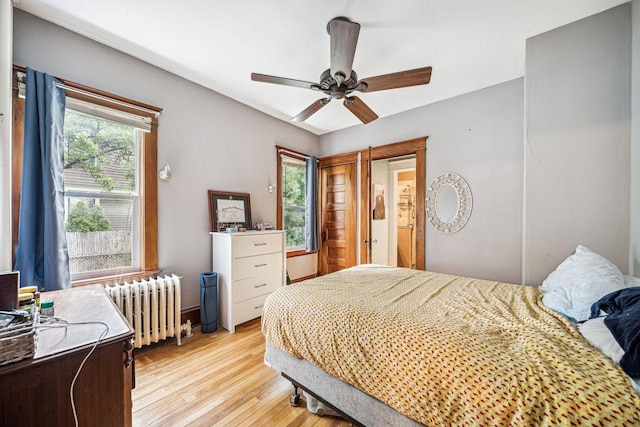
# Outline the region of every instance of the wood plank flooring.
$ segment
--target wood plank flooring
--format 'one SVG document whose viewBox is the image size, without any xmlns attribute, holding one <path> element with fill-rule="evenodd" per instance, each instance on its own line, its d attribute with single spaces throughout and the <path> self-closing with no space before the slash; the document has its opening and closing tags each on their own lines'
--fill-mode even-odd
<svg viewBox="0 0 640 427">
<path fill-rule="evenodd" d="M 299 407 L 291 407 L 287 400 L 293 389 L 292 385 L 278 373 L 265 365 L 263 361 L 265 342 L 260 330 L 260 318 L 239 326 L 233 335 L 221 328 L 211 334 L 202 334 L 198 327 L 194 328 L 194 337 L 182 340 L 182 346 L 176 346 L 176 340 L 172 339 L 136 350 L 135 371 L 136 387 L 133 391 L 133 427 L 162 426 L 302 426 L 308 427 L 349 426 L 348 422 L 336 417 L 320 417 L 307 411 L 303 401 Z"/>
</svg>

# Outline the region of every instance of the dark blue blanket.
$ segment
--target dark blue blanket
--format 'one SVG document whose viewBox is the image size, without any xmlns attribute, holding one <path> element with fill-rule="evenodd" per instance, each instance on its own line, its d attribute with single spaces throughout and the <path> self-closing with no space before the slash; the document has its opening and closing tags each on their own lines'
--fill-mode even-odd
<svg viewBox="0 0 640 427">
<path fill-rule="evenodd" d="M 609 294 L 605 296 L 592 305 L 591 310 L 591 318 L 599 317 L 600 309 L 608 314 L 603 321 L 625 352 L 620 362 L 621 366 L 626 373 L 633 378 L 640 378 L 640 287 L 630 287 Z"/>
</svg>

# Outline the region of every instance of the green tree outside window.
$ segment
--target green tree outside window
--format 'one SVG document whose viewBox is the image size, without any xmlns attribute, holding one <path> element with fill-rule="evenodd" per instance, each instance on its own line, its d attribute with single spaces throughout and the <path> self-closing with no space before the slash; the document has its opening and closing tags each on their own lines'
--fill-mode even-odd
<svg viewBox="0 0 640 427">
<path fill-rule="evenodd" d="M 289 161 L 282 161 L 282 181 L 283 185 L 282 192 L 283 220 L 283 227 L 286 233 L 286 247 L 305 247 L 305 208 L 306 186 L 306 169 L 304 163 Z"/>
</svg>

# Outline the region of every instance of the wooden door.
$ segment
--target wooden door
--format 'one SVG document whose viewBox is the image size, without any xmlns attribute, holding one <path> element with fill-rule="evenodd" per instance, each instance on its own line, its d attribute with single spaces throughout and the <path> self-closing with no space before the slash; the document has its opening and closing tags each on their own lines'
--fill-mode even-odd
<svg viewBox="0 0 640 427">
<path fill-rule="evenodd" d="M 319 262 L 319 274 L 321 275 L 337 271 L 356 265 L 357 261 L 356 252 L 356 163 L 350 163 L 331 166 L 321 167 L 321 237 L 322 241 Z"/>
</svg>

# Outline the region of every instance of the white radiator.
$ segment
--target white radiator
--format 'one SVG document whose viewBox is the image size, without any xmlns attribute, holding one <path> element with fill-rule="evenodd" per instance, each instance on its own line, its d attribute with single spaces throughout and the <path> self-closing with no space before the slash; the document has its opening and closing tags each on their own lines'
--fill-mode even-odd
<svg viewBox="0 0 640 427">
<path fill-rule="evenodd" d="M 104 286 L 108 293 L 134 330 L 134 347 L 138 348 L 173 336 L 177 337 L 177 345 L 181 345 L 181 326 L 180 322 L 181 296 L 181 290 L 180 277 L 172 275 L 110 286 Z"/>
</svg>

